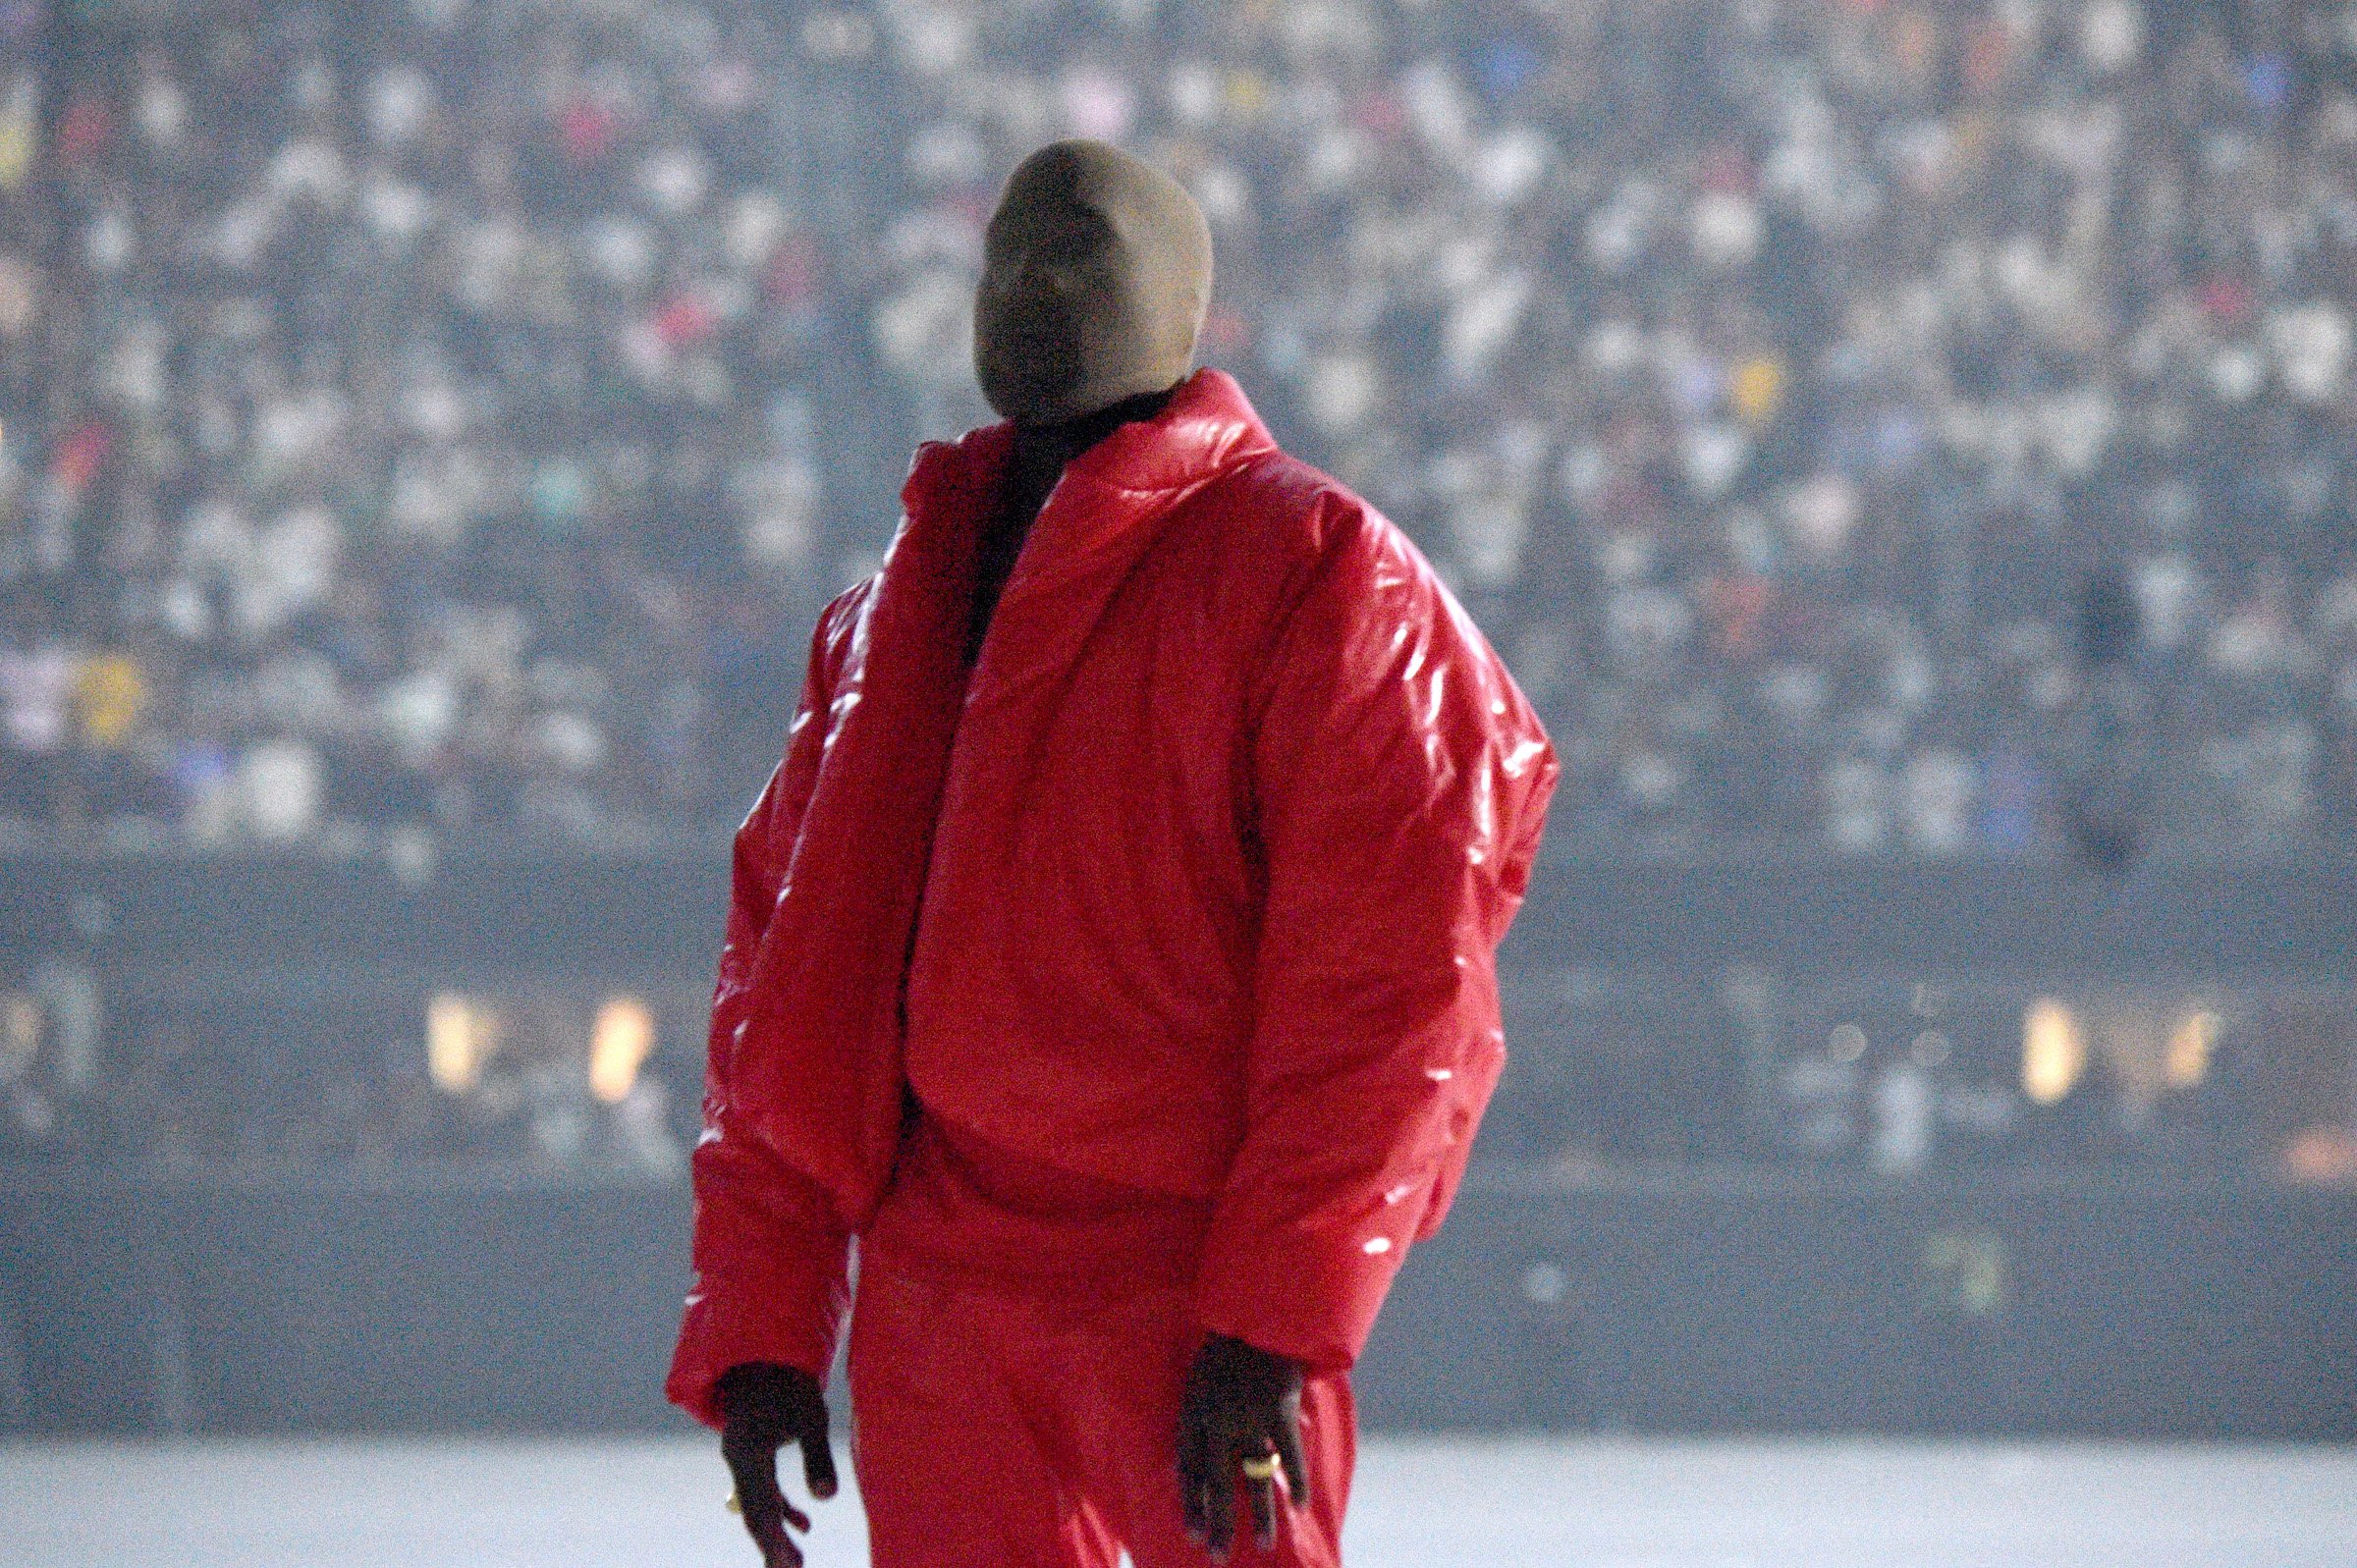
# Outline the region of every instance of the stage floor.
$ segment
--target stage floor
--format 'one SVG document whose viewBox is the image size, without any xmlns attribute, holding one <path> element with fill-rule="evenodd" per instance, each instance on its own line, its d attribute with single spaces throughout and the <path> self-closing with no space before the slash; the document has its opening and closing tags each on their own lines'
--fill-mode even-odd
<svg viewBox="0 0 2357 1568">
<path fill-rule="evenodd" d="M 2344 1568 L 2357 1561 L 2357 1454 L 2345 1449 L 1779 1441 L 1377 1438 L 1366 1443 L 1349 1520 L 1351 1568 Z M 695 1439 L 0 1444 L 0 1562 L 19 1568 L 754 1568 L 756 1557 L 721 1505 L 727 1483 L 714 1449 Z M 850 1492 L 823 1508 L 808 1549 L 812 1568 L 850 1568 L 865 1561 L 856 1500 Z"/>
</svg>

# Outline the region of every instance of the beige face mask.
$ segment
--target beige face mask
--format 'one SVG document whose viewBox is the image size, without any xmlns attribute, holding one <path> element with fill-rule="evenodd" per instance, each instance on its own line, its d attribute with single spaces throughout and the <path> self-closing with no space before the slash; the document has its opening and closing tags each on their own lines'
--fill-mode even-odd
<svg viewBox="0 0 2357 1568">
<path fill-rule="evenodd" d="M 1190 196 L 1174 179 L 1106 143 L 1069 139 L 1043 147 L 1026 158 L 1010 177 L 985 234 L 984 272 L 976 294 L 974 351 L 976 375 L 988 404 L 1002 415 L 1033 424 L 1084 416 L 1134 395 L 1165 390 L 1188 375 L 1210 293 L 1212 262 L 1208 225 Z"/>
</svg>

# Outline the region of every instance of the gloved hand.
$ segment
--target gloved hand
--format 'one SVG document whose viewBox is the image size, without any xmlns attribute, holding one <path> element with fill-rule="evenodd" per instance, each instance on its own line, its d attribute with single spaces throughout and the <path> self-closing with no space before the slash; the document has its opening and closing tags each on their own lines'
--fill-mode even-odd
<svg viewBox="0 0 2357 1568">
<path fill-rule="evenodd" d="M 1310 1496 L 1299 1433 L 1302 1370 L 1294 1361 L 1216 1332 L 1208 1336 L 1188 1372 L 1182 1394 L 1178 1450 L 1181 1501 L 1186 1535 L 1217 1560 L 1225 1560 L 1233 1537 L 1234 1486 L 1244 1486 L 1258 1541 L 1264 1549 L 1275 1544 L 1278 1520 L 1275 1472 L 1256 1479 L 1242 1468 L 1248 1461 L 1258 1468 L 1274 1457 L 1293 1508 L 1307 1506 Z"/>
<path fill-rule="evenodd" d="M 788 1441 L 800 1444 L 806 1483 L 812 1497 L 823 1500 L 836 1494 L 837 1481 L 828 1433 L 829 1419 L 821 1384 L 803 1369 L 757 1361 L 731 1367 L 714 1384 L 715 1402 L 724 1421 L 721 1451 L 735 1481 L 735 1499 L 747 1530 L 762 1554 L 764 1568 L 800 1568 L 804 1558 L 785 1527 L 807 1532 L 811 1519 L 787 1501 L 777 1482 L 776 1455 Z"/>
</svg>

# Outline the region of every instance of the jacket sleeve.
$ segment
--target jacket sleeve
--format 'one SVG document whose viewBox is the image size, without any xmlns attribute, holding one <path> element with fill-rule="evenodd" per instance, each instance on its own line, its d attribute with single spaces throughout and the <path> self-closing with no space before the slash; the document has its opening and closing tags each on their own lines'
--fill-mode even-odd
<svg viewBox="0 0 2357 1568">
<path fill-rule="evenodd" d="M 825 1379 L 848 1300 L 849 1240 L 818 1186 L 751 1135 L 732 1104 L 734 1054 L 750 1001 L 749 979 L 817 774 L 833 682 L 832 628 L 845 604 L 839 599 L 818 622 L 801 700 L 790 729 L 787 751 L 735 836 L 730 903 L 709 1028 L 702 1131 L 690 1161 L 694 1201 L 692 1263 L 696 1273 L 666 1382 L 666 1397 L 710 1427 L 723 1425 L 712 1399 L 712 1386 L 729 1367 L 754 1360 L 797 1366 Z"/>
<path fill-rule="evenodd" d="M 1350 508 L 1278 638 L 1251 741 L 1252 787 L 1267 895 L 1255 963 L 1255 1006 L 1243 1137 L 1216 1208 L 1196 1291 L 1201 1325 L 1326 1371 L 1353 1364 L 1408 1246 L 1439 1227 L 1505 1056 L 1493 953 L 1523 894 L 1558 765 L 1542 730 L 1503 666 L 1413 547 L 1382 519 Z"/>
</svg>

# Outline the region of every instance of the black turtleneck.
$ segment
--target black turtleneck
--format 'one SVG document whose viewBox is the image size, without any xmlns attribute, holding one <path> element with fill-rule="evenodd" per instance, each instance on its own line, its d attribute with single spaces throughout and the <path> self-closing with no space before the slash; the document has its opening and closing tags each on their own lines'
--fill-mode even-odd
<svg viewBox="0 0 2357 1568">
<path fill-rule="evenodd" d="M 1033 521 L 1068 464 L 1124 423 L 1155 417 L 1177 392 L 1175 388 L 1129 397 L 1092 413 L 1054 423 L 1015 422 L 1014 449 L 1000 499 L 981 541 L 976 589 L 970 612 L 964 663 L 973 667 L 999 599 Z"/>
</svg>

